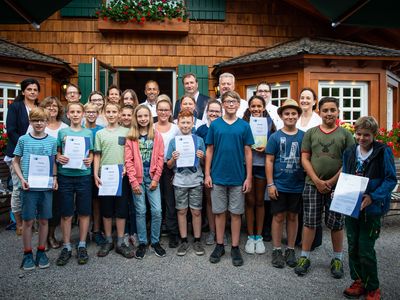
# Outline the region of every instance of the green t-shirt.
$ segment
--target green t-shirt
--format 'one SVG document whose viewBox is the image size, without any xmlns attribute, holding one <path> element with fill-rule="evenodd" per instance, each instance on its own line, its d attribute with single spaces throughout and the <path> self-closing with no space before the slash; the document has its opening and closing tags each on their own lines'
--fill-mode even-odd
<svg viewBox="0 0 400 300">
<path fill-rule="evenodd" d="M 322 132 L 319 125 L 308 130 L 305 134 L 302 143 L 302 152 L 306 152 L 311 154 L 311 163 L 316 174 L 321 180 L 328 180 L 334 176 L 342 166 L 342 156 L 345 149 L 354 144 L 354 139 L 349 131 L 339 126 L 333 131 L 329 133 Z M 308 175 L 305 183 L 315 185 Z"/>
<path fill-rule="evenodd" d="M 96 135 L 94 151 L 101 154 L 100 166 L 104 165 L 113 164 L 124 164 L 124 150 L 126 139 L 129 129 L 121 126 L 114 129 L 110 129 L 106 128 L 99 130 Z"/>
<path fill-rule="evenodd" d="M 62 149 L 61 153 L 64 154 L 65 142 L 65 138 L 68 136 L 74 136 L 85 137 L 89 138 L 89 151 L 93 151 L 93 135 L 91 130 L 84 128 L 83 128 L 79 131 L 74 131 L 70 127 L 62 129 L 58 132 L 57 147 Z M 58 173 L 65 176 L 81 176 L 90 175 L 91 173 L 91 168 L 90 166 L 88 167 L 84 170 L 64 168 L 63 169 L 62 165 L 58 165 Z"/>
</svg>

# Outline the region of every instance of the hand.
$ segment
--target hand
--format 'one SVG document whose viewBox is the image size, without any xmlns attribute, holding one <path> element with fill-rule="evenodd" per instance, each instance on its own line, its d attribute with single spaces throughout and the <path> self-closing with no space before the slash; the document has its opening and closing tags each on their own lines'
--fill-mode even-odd
<svg viewBox="0 0 400 300">
<path fill-rule="evenodd" d="M 242 191 L 244 193 L 249 193 L 251 191 L 252 185 L 252 179 L 250 178 L 246 178 L 246 179 L 243 184 Z"/>
<path fill-rule="evenodd" d="M 204 152 L 202 150 L 198 150 L 196 151 L 196 155 L 199 159 L 203 159 L 204 157 Z"/>
<path fill-rule="evenodd" d="M 122 172 L 122 176 L 123 178 L 126 174 L 126 168 L 124 164 Z"/>
<path fill-rule="evenodd" d="M 275 185 L 271 185 L 273 186 L 268 187 L 268 194 L 270 199 L 273 200 L 277 200 L 279 195 Z"/>
<path fill-rule="evenodd" d="M 69 158 L 63 155 L 58 155 L 57 161 L 61 164 L 64 165 L 68 163 L 69 159 Z"/>
<path fill-rule="evenodd" d="M 98 189 L 99 187 L 100 189 L 100 187 L 102 184 L 101 179 L 96 175 L 94 175 L 95 183 Z"/>
<path fill-rule="evenodd" d="M 53 180 L 53 190 L 58 190 L 58 182 L 56 177 L 54 177 Z"/>
<path fill-rule="evenodd" d="M 150 184 L 149 189 L 152 191 L 156 189 L 158 185 L 158 182 L 154 180 L 152 180 Z"/>
<path fill-rule="evenodd" d="M 316 186 L 318 191 L 322 194 L 326 194 L 330 192 L 331 192 L 331 186 L 325 181 L 318 179 L 315 183 Z"/>
<path fill-rule="evenodd" d="M 261 146 L 259 147 L 254 148 L 255 151 L 259 152 L 264 153 L 265 149 L 265 147 Z"/>
<path fill-rule="evenodd" d="M 21 179 L 22 189 L 25 190 L 29 190 L 29 185 L 27 181 L 23 179 L 22 181 Z"/>
<path fill-rule="evenodd" d="M 359 210 L 364 210 L 365 208 L 371 204 L 372 204 L 372 200 L 370 196 L 371 195 L 365 194 L 364 193 L 363 198 L 361 205 L 361 209 Z"/>
<path fill-rule="evenodd" d="M 177 151 L 173 151 L 172 156 L 172 157 L 174 160 L 175 162 L 179 157 L 180 153 Z"/>
<path fill-rule="evenodd" d="M 212 188 L 213 184 L 212 185 L 212 180 L 210 175 L 206 175 L 208 176 L 205 176 L 204 185 L 208 188 Z"/>
<path fill-rule="evenodd" d="M 134 194 L 139 195 L 142 193 L 140 186 L 140 185 L 133 187 L 132 189 L 134 193 Z"/>
<path fill-rule="evenodd" d="M 90 167 L 91 163 L 92 165 L 93 158 L 87 157 L 89 158 L 85 158 L 84 157 L 83 162 L 86 167 Z"/>
</svg>

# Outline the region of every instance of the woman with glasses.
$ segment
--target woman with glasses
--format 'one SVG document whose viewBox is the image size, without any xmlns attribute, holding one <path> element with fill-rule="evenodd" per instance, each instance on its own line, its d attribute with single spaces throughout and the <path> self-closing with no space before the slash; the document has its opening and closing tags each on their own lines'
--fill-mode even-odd
<svg viewBox="0 0 400 300">
<path fill-rule="evenodd" d="M 96 125 L 102 126 L 103 127 L 107 126 L 107 122 L 104 113 L 104 108 L 105 102 L 104 95 L 99 91 L 93 91 L 89 94 L 88 99 L 88 103 L 92 103 L 96 105 L 98 108 L 98 116 L 96 120 Z M 85 123 L 85 118 L 84 121 Z"/>
</svg>

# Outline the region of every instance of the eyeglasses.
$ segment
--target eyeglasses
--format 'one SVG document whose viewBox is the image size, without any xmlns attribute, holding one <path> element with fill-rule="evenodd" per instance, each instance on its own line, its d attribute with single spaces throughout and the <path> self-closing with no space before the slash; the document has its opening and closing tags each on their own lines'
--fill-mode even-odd
<svg viewBox="0 0 400 300">
<path fill-rule="evenodd" d="M 77 91 L 71 91 L 66 93 L 68 95 L 77 95 L 80 93 Z"/>
<path fill-rule="evenodd" d="M 268 93 L 272 91 L 269 90 L 257 90 L 257 93 Z"/>
<path fill-rule="evenodd" d="M 218 114 L 222 113 L 221 112 L 221 111 L 212 110 L 208 110 L 209 113 Z"/>
<path fill-rule="evenodd" d="M 98 99 L 94 98 L 96 99 L 91 99 L 90 102 L 103 102 L 104 101 L 103 98 L 96 98 Z"/>
<path fill-rule="evenodd" d="M 228 104 L 231 105 L 240 103 L 236 100 L 227 100 L 223 101 L 224 104 Z"/>
</svg>

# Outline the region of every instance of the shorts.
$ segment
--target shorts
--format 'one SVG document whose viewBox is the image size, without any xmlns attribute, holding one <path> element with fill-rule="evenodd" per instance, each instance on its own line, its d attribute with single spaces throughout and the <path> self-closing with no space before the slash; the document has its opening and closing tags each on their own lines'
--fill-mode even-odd
<svg viewBox="0 0 400 300">
<path fill-rule="evenodd" d="M 274 214 L 285 212 L 297 213 L 296 214 L 300 213 L 301 208 L 302 194 L 300 193 L 293 193 L 279 192 L 279 195 L 277 200 L 272 200 L 270 201 L 271 209 L 271 214 L 276 215 Z"/>
<path fill-rule="evenodd" d="M 211 194 L 212 212 L 215 214 L 220 214 L 226 212 L 227 210 L 232 213 L 240 215 L 244 213 L 244 194 L 242 191 L 242 186 L 226 186 L 213 184 L 213 188 L 211 190 Z"/>
<path fill-rule="evenodd" d="M 97 199 L 98 197 L 98 192 L 99 190 L 96 184 L 95 183 L 94 177 L 93 175 L 91 176 L 92 180 L 92 198 Z"/>
<path fill-rule="evenodd" d="M 175 206 L 177 210 L 181 210 L 190 207 L 191 209 L 200 210 L 202 209 L 203 193 L 203 187 L 204 186 L 201 185 L 194 187 L 184 187 L 174 186 L 175 202 Z"/>
<path fill-rule="evenodd" d="M 265 166 L 254 166 L 253 165 L 252 170 L 253 173 L 252 173 L 255 178 L 264 179 L 266 179 Z"/>
<path fill-rule="evenodd" d="M 128 201 L 132 201 L 129 196 L 129 192 L 131 188 L 129 181 L 128 176 L 124 176 L 122 182 L 122 196 L 99 196 L 100 202 L 100 206 L 101 216 L 107 218 L 112 218 L 114 217 L 124 219 L 128 218 L 129 206 Z"/>
<path fill-rule="evenodd" d="M 28 221 L 36 219 L 36 218 L 41 219 L 50 219 L 52 216 L 52 200 L 53 194 L 51 190 L 41 191 L 34 191 L 28 190 L 30 191 L 21 190 L 20 194 L 22 202 L 22 212 L 21 216 L 24 221 Z"/>
<path fill-rule="evenodd" d="M 321 225 L 322 219 L 322 213 L 325 206 L 325 223 L 328 228 L 332 230 L 342 230 L 344 225 L 344 217 L 342 214 L 331 211 L 329 209 L 330 204 L 332 200 L 331 193 L 325 194 L 319 193 L 316 187 L 310 184 L 306 184 L 303 193 L 303 220 L 304 226 L 311 228 L 316 228 Z"/>
<path fill-rule="evenodd" d="M 79 176 L 65 176 L 58 173 L 58 187 L 60 215 L 63 217 L 68 217 L 73 216 L 75 212 L 75 208 L 78 215 L 86 216 L 90 216 L 92 212 L 92 179 L 91 175 Z"/>
</svg>

